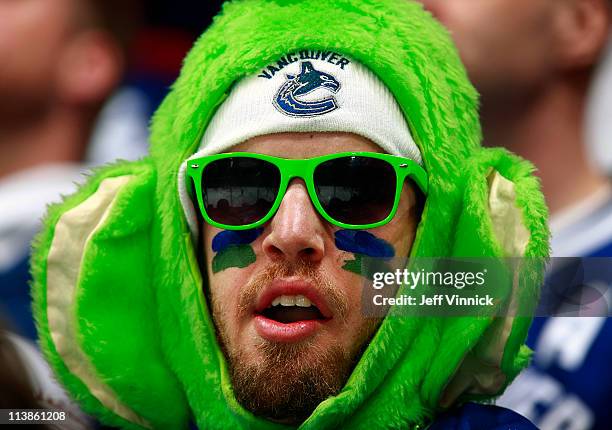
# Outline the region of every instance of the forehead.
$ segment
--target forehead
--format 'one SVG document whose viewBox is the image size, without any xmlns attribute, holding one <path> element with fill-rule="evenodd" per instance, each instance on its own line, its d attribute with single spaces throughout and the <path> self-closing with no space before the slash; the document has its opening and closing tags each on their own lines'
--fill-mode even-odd
<svg viewBox="0 0 612 430">
<path fill-rule="evenodd" d="M 382 149 L 367 138 L 352 133 L 338 132 L 321 132 L 299 133 L 279 133 L 255 137 L 231 148 L 226 152 L 249 152 L 287 158 L 308 158 L 342 152 L 356 151 L 384 153 Z"/>
</svg>

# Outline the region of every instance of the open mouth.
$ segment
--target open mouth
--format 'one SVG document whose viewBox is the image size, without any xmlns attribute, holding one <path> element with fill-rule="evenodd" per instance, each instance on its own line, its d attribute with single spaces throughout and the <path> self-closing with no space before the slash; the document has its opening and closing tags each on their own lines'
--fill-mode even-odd
<svg viewBox="0 0 612 430">
<path fill-rule="evenodd" d="M 329 327 L 327 323 L 333 319 L 333 315 L 324 299 L 313 285 L 307 281 L 296 279 L 280 279 L 272 282 L 262 293 L 258 299 L 255 308 L 254 319 L 255 329 L 260 336 L 268 341 L 289 343 L 298 342 L 314 335 L 325 327 Z"/>
<path fill-rule="evenodd" d="M 318 320 L 324 320 L 325 318 L 318 308 L 306 297 L 302 295 L 284 295 L 275 298 L 269 306 L 260 313 L 268 319 L 281 323 L 286 324 L 294 323 L 299 321 Z"/>
</svg>

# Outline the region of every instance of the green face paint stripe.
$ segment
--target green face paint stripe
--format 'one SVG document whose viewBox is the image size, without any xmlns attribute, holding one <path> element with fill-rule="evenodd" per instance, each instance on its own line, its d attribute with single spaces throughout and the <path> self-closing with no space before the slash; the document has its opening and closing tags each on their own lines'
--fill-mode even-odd
<svg viewBox="0 0 612 430">
<path fill-rule="evenodd" d="M 380 272 L 390 272 L 391 268 L 388 262 L 382 260 L 377 258 L 369 258 L 359 254 L 354 254 L 355 258 L 352 260 L 345 260 L 345 264 L 341 267 L 343 269 L 361 276 L 372 281 L 374 278 L 374 274 Z"/>
<path fill-rule="evenodd" d="M 362 260 L 361 255 L 357 254 L 355 254 L 353 260 L 345 260 L 345 262 L 341 269 L 343 269 L 356 274 L 358 275 L 362 275 Z"/>
<path fill-rule="evenodd" d="M 226 248 L 225 250 L 218 253 L 213 257 L 212 264 L 212 269 L 213 273 L 217 273 L 229 268 L 245 268 L 255 262 L 256 258 L 255 253 L 250 245 L 233 245 Z"/>
</svg>

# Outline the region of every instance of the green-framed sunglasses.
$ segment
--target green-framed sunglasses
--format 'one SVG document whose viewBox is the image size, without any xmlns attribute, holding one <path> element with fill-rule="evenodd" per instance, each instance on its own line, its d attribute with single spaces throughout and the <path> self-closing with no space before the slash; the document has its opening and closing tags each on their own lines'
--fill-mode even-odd
<svg viewBox="0 0 612 430">
<path fill-rule="evenodd" d="M 213 226 L 228 230 L 245 230 L 261 226 L 273 217 L 281 203 L 289 183 L 294 178 L 303 178 L 312 203 L 323 218 L 332 224 L 345 229 L 368 229 L 386 224 L 393 218 L 397 210 L 403 185 L 406 178 L 412 179 L 423 193 L 427 195 L 428 181 L 426 171 L 411 159 L 385 154 L 366 152 L 346 152 L 305 159 L 287 159 L 253 153 L 225 153 L 188 160 L 186 177 L 191 178 L 199 207 L 205 221 Z"/>
</svg>

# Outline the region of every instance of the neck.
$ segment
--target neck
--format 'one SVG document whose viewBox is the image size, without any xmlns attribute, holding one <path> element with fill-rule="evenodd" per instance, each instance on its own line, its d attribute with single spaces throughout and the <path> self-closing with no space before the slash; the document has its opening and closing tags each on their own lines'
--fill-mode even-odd
<svg viewBox="0 0 612 430">
<path fill-rule="evenodd" d="M 503 146 L 522 157 L 531 161 L 536 167 L 551 214 L 557 213 L 608 185 L 608 181 L 589 161 L 583 134 L 586 85 L 587 80 L 572 81 L 567 79 L 550 82 L 547 87 L 532 95 L 529 100 L 503 107 L 487 106 L 484 98 L 482 116 L 485 145 L 490 146 Z"/>
<path fill-rule="evenodd" d="M 91 129 L 91 116 L 65 109 L 57 109 L 23 121 L 10 121 L 0 123 L 0 178 L 7 176 L 18 171 L 45 164 L 55 163 L 76 162 L 82 160 Z"/>
</svg>

